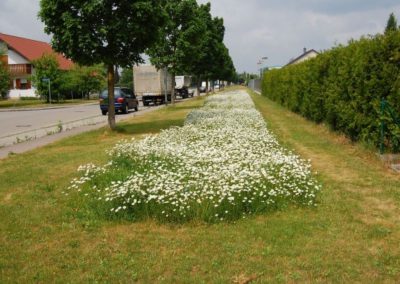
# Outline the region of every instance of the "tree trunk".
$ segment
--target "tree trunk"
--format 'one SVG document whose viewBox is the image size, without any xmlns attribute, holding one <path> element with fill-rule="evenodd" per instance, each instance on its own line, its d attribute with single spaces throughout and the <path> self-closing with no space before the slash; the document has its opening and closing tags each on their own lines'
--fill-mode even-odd
<svg viewBox="0 0 400 284">
<path fill-rule="evenodd" d="M 114 83 L 115 85 L 114 76 L 114 65 L 110 64 L 108 66 L 107 76 L 108 82 L 108 123 L 111 130 L 115 130 L 116 128 L 115 115 L 115 107 L 114 102 L 115 98 L 114 93 Z"/>
<path fill-rule="evenodd" d="M 171 87 L 171 104 L 174 105 L 175 103 L 175 83 L 176 85 L 175 80 L 175 73 L 173 72 L 172 71 L 171 76 L 172 77 L 171 80 L 172 80 Z"/>
<path fill-rule="evenodd" d="M 197 83 L 197 95 L 200 96 L 200 90 L 201 78 L 198 78 Z"/>
<path fill-rule="evenodd" d="M 210 80 L 206 79 L 206 94 L 208 97 L 209 93 L 209 81 Z"/>
</svg>

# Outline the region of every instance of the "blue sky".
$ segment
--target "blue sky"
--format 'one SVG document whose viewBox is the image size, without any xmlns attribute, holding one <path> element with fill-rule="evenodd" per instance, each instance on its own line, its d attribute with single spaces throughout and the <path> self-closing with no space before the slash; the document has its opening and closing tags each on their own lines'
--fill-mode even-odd
<svg viewBox="0 0 400 284">
<path fill-rule="evenodd" d="M 305 47 L 309 49 L 325 50 L 339 43 L 345 43 L 352 38 L 358 38 L 363 35 L 375 34 L 384 30 L 388 16 L 393 11 L 400 20 L 400 0 L 256 0 L 211 0 L 212 10 L 213 15 L 224 18 L 226 29 L 225 43 L 230 50 L 231 55 L 238 71 L 257 72 L 257 63 L 261 57 L 268 57 L 265 65 L 284 65 L 292 58 L 297 57 Z M 41 40 L 49 41 L 50 37 L 43 32 L 43 25 L 37 18 L 37 13 L 39 9 L 39 0 L 0 0 L 0 32 Z M 209 1 L 203 0 L 198 0 L 199 3 L 204 3 Z"/>
</svg>

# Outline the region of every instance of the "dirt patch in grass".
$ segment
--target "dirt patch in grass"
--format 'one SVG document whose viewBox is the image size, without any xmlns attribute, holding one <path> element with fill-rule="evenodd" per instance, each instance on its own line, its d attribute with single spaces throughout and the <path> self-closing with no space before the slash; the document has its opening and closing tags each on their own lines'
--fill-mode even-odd
<svg viewBox="0 0 400 284">
<path fill-rule="evenodd" d="M 373 196 L 368 196 L 364 199 L 366 207 L 368 207 L 366 214 L 360 217 L 363 222 L 368 225 L 382 225 L 394 228 L 400 226 L 400 210 L 397 204 L 393 200 L 389 199 L 378 198 Z"/>
<path fill-rule="evenodd" d="M 10 201 L 13 195 L 13 193 L 8 193 L 4 196 L 3 201 L 4 202 L 6 203 Z"/>
</svg>

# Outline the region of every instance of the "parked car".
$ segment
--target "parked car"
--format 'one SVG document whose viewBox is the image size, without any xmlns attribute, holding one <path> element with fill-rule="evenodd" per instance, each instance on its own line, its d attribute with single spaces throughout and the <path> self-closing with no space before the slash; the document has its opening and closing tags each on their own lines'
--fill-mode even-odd
<svg viewBox="0 0 400 284">
<path fill-rule="evenodd" d="M 206 91 L 206 86 L 200 86 L 199 89 L 200 93 L 205 93 Z"/>
<path fill-rule="evenodd" d="M 115 87 L 114 90 L 115 101 L 114 102 L 115 110 L 116 112 L 120 111 L 123 113 L 127 114 L 130 109 L 135 109 L 133 110 L 138 111 L 139 102 L 138 101 L 134 93 L 131 89 L 120 87 Z M 101 92 L 100 97 L 100 108 L 103 115 L 106 115 L 108 112 L 108 90 L 106 89 Z"/>
</svg>

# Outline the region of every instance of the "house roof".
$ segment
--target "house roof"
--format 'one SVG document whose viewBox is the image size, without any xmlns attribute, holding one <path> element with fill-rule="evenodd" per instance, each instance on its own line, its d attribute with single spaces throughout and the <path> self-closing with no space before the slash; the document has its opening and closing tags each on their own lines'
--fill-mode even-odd
<svg viewBox="0 0 400 284">
<path fill-rule="evenodd" d="M 313 53 L 317 54 L 318 56 L 319 52 L 315 51 L 317 50 L 311 49 L 307 51 L 302 54 L 296 58 L 291 60 L 290 61 L 286 66 L 290 65 L 296 62 L 304 57 L 305 57 L 310 54 Z"/>
<path fill-rule="evenodd" d="M 49 43 L 34 40 L 5 34 L 0 33 L 0 40 L 6 43 L 9 48 L 15 51 L 25 58 L 29 61 L 32 61 L 41 58 L 45 54 L 55 54 L 59 64 L 60 69 L 67 70 L 71 69 L 74 63 L 59 53 L 56 53 L 52 48 Z"/>
</svg>

